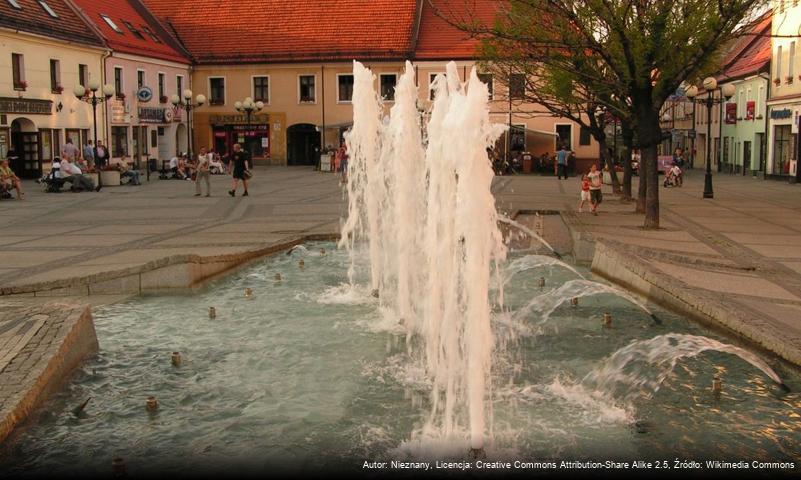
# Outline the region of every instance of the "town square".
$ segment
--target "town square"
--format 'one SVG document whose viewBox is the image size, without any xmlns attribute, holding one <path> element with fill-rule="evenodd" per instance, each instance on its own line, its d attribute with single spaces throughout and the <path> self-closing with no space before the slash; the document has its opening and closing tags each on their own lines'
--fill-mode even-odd
<svg viewBox="0 0 801 480">
<path fill-rule="evenodd" d="M 801 141 L 800 5 L 797 0 L 652 1 L 414 0 L 0 0 L 0 474 L 4 479 L 52 476 L 120 477 L 319 476 L 720 476 L 795 477 L 801 470 L 801 311 Z"/>
</svg>

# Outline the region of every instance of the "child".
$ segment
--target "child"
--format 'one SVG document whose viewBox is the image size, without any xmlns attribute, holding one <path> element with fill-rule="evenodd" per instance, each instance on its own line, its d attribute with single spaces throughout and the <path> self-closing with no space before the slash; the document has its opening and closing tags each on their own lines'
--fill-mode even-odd
<svg viewBox="0 0 801 480">
<path fill-rule="evenodd" d="M 590 201 L 590 185 L 589 178 L 585 175 L 583 175 L 581 183 L 581 189 L 579 209 L 578 210 L 580 214 L 583 210 L 584 203 Z"/>
</svg>

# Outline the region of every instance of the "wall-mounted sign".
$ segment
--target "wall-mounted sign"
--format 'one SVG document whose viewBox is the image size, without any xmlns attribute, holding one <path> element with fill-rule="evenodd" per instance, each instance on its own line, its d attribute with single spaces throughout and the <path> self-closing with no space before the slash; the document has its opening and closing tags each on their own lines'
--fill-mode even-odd
<svg viewBox="0 0 801 480">
<path fill-rule="evenodd" d="M 158 107 L 138 107 L 138 113 L 139 121 L 143 123 L 166 123 L 171 120 L 166 118 L 172 113 L 170 109 Z"/>
<path fill-rule="evenodd" d="M 247 115 L 211 115 L 209 118 L 209 123 L 213 125 L 240 124 L 247 124 Z M 269 115 L 265 114 L 259 115 L 252 115 L 250 124 L 264 124 L 269 123 Z"/>
<path fill-rule="evenodd" d="M 736 103 L 726 103 L 725 107 L 725 124 L 736 124 L 737 118 L 737 107 Z"/>
<path fill-rule="evenodd" d="M 745 120 L 754 120 L 755 116 L 755 101 L 749 101 L 747 102 L 746 103 L 746 111 Z"/>
<path fill-rule="evenodd" d="M 5 113 L 36 114 L 51 115 L 53 107 L 52 106 L 53 102 L 48 100 L 41 100 L 6 97 L 0 97 L 0 112 Z"/>
<path fill-rule="evenodd" d="M 125 106 L 122 101 L 115 101 L 110 104 L 111 110 L 111 123 L 126 123 L 125 119 L 126 115 Z"/>
<path fill-rule="evenodd" d="M 171 122 L 175 116 L 173 110 L 168 108 L 164 110 L 164 118 L 166 122 Z"/>
<path fill-rule="evenodd" d="M 137 97 L 140 102 L 146 103 L 150 101 L 153 96 L 153 92 L 148 86 L 143 86 L 138 89 L 137 93 Z"/>
<path fill-rule="evenodd" d="M 775 120 L 778 119 L 787 119 L 792 118 L 792 110 L 787 108 L 779 110 L 771 110 L 770 118 Z"/>
</svg>

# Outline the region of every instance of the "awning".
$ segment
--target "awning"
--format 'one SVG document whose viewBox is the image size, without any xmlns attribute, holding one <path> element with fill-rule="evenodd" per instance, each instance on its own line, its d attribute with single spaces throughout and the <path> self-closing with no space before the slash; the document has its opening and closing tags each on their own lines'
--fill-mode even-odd
<svg viewBox="0 0 801 480">
<path fill-rule="evenodd" d="M 349 121 L 351 122 L 346 122 L 334 124 L 327 124 L 325 125 L 325 129 L 332 129 L 349 128 L 353 125 L 353 121 Z M 322 128 L 323 126 L 318 124 L 317 128 Z"/>
</svg>

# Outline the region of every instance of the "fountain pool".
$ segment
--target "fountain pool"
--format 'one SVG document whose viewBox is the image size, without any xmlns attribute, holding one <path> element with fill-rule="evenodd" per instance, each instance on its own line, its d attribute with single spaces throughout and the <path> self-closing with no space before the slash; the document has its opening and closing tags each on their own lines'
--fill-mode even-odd
<svg viewBox="0 0 801 480">
<path fill-rule="evenodd" d="M 12 474 L 109 474 L 113 457 L 125 458 L 130 475 L 237 471 L 361 469 L 363 462 L 396 459 L 467 459 L 469 432 L 459 432 L 456 439 L 433 438 L 422 432 L 430 410 L 430 382 L 414 339 L 408 345 L 404 328 L 371 297 L 368 277 L 357 277 L 356 288 L 347 286 L 348 254 L 330 244 L 313 244 L 271 257 L 193 294 L 144 297 L 96 310 L 95 320 L 101 353 L 86 363 L 61 391 L 1 447 L 0 471 Z M 640 307 L 612 294 L 581 296 L 577 307 L 565 301 L 544 320 L 542 311 L 532 307 L 522 319 L 514 314 L 541 293 L 537 280 L 546 278 L 545 292 L 580 277 L 552 262 L 527 261 L 511 252 L 506 274 L 505 308 L 492 313 L 495 348 L 489 389 L 486 451 L 488 460 L 727 459 L 798 461 L 801 450 L 801 376 L 785 367 L 777 371 L 793 391 L 785 394 L 763 371 L 736 355 L 714 351 L 689 356 L 692 345 L 732 341 L 676 315 L 649 305 L 663 322 L 657 325 Z M 719 397 L 710 392 L 713 376 L 720 375 L 724 387 Z M 146 411 L 145 400 L 156 395 L 160 409 L 154 414 Z M 648 356 L 663 359 L 686 355 L 675 364 L 643 361 Z M 612 329 L 600 326 L 604 311 L 613 315 Z M 180 368 L 170 364 L 173 350 L 182 353 Z M 76 415 L 72 410 L 91 396 L 83 413 Z M 210 306 L 216 307 L 216 319 L 208 318 Z M 369 271 L 366 262 L 355 271 Z M 590 272 L 579 270 L 590 281 Z"/>
</svg>

